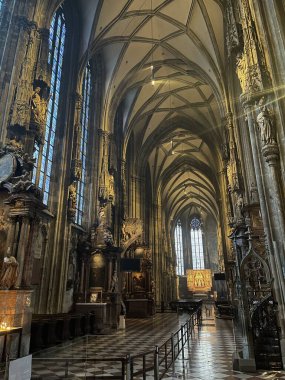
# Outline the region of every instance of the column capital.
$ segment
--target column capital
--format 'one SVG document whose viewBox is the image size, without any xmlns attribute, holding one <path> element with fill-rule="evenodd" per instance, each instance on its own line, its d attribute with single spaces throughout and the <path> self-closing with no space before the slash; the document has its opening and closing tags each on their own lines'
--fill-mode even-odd
<svg viewBox="0 0 285 380">
<path fill-rule="evenodd" d="M 98 128 L 98 135 L 101 137 L 105 137 L 105 138 L 110 136 L 110 132 L 102 129 L 100 128 Z"/>
<path fill-rule="evenodd" d="M 49 38 L 49 29 L 45 28 L 42 28 L 38 30 L 39 34 L 39 36 L 43 39 L 44 39 L 48 40 Z"/>
<path fill-rule="evenodd" d="M 278 164 L 279 160 L 279 149 L 277 143 L 275 144 L 268 144 L 262 147 L 262 153 L 265 159 L 269 166 L 275 166 Z"/>
<path fill-rule="evenodd" d="M 75 92 L 72 96 L 72 97 L 76 104 L 76 108 L 80 108 L 82 107 L 82 103 L 83 99 L 82 95 L 77 92 Z"/>
</svg>

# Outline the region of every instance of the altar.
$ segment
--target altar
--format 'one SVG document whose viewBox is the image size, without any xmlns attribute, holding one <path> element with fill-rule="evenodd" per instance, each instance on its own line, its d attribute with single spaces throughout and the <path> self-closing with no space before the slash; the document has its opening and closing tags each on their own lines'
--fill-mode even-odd
<svg viewBox="0 0 285 380">
<path fill-rule="evenodd" d="M 152 299 L 127 299 L 125 300 L 127 311 L 127 315 L 128 317 L 139 318 L 145 318 L 149 317 L 154 314 L 154 303 Z"/>
<path fill-rule="evenodd" d="M 84 314 L 91 313 L 95 315 L 95 328 L 98 333 L 104 333 L 108 331 L 106 330 L 109 330 L 111 326 L 111 320 L 110 316 L 111 308 L 111 304 L 109 303 L 104 302 L 98 303 L 93 302 L 95 303 L 89 302 L 91 303 L 76 303 L 75 308 L 76 312 L 78 312 Z"/>
<path fill-rule="evenodd" d="M 154 295 L 155 285 L 151 275 L 152 267 L 152 263 L 150 255 L 149 248 L 134 246 L 127 251 L 124 258 L 121 259 L 120 267 L 122 275 L 122 281 L 123 285 L 122 294 L 124 302 L 126 306 L 126 311 L 127 317 L 142 318 L 146 318 L 155 314 L 155 306 Z"/>
</svg>

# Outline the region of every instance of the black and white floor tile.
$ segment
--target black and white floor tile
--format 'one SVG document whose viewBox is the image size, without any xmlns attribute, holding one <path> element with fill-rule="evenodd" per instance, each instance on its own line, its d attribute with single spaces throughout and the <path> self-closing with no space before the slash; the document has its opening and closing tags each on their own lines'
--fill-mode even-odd
<svg viewBox="0 0 285 380">
<path fill-rule="evenodd" d="M 102 362 L 98 361 L 94 362 L 86 361 L 86 359 L 113 358 L 120 358 L 129 355 L 133 356 L 154 349 L 155 344 L 159 346 L 169 338 L 172 332 L 177 331 L 187 318 L 188 314 L 177 315 L 173 313 L 163 313 L 149 319 L 126 319 L 126 330 L 120 330 L 111 335 L 86 336 L 63 345 L 43 351 L 33 356 L 32 380 L 49 380 L 66 378 L 66 373 L 70 379 L 100 379 L 109 378 L 121 375 L 121 365 L 119 361 Z M 196 329 L 189 344 L 185 346 L 184 350 L 163 378 L 168 379 L 211 380 L 258 380 L 285 379 L 285 372 L 260 372 L 253 374 L 236 372 L 232 370 L 232 356 L 235 350 L 241 347 L 241 340 L 237 337 L 233 337 L 232 320 L 218 320 L 210 315 L 203 319 L 202 329 Z M 152 355 L 146 357 L 146 364 L 153 359 Z M 150 380 L 155 379 L 151 372 L 146 377 Z M 134 370 L 138 369 L 138 363 L 134 363 Z M 136 379 L 140 379 L 139 375 Z"/>
</svg>

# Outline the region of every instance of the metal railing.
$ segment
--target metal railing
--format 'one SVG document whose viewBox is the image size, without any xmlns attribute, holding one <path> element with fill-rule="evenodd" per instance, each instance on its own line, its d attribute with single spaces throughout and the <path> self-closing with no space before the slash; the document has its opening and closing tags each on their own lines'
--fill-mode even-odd
<svg viewBox="0 0 285 380">
<path fill-rule="evenodd" d="M 50 365 L 53 363 L 55 363 L 58 369 L 58 363 L 62 363 L 62 371 L 64 371 L 62 378 L 67 378 L 71 375 L 74 375 L 75 378 L 81 376 L 76 374 L 74 370 L 74 365 L 79 364 L 81 365 L 78 368 L 78 372 L 83 373 L 90 375 L 90 371 L 86 371 L 86 368 L 90 369 L 94 365 L 102 363 L 112 363 L 113 366 L 118 368 L 118 372 L 113 374 L 107 377 L 102 369 L 102 374 L 98 373 L 95 377 L 101 377 L 104 373 L 104 379 L 120 379 L 120 380 L 128 378 L 126 372 L 128 365 L 129 358 L 128 357 L 122 357 L 100 358 L 86 358 L 82 357 L 74 358 L 32 358 L 33 362 L 44 362 L 46 366 Z M 37 379 L 37 375 L 33 375 L 33 379 Z M 83 362 L 86 366 L 81 366 Z M 42 378 L 39 376 L 40 380 Z"/>
<path fill-rule="evenodd" d="M 184 346 L 189 343 L 195 326 L 201 324 L 202 320 L 202 309 L 200 306 L 190 317 L 177 331 L 171 334 L 171 337 L 160 346 L 155 346 L 155 349 L 150 350 L 141 354 L 135 355 L 127 355 L 123 357 L 97 358 L 85 358 L 81 357 L 75 358 L 33 358 L 33 362 L 56 363 L 63 363 L 64 379 L 73 374 L 76 378 L 77 377 L 73 367 L 70 369 L 71 365 L 73 366 L 77 363 L 81 363 L 80 367 L 77 371 L 82 373 L 84 371 L 90 375 L 90 368 L 94 365 L 102 363 L 112 363 L 112 366 L 118 370 L 108 376 L 103 368 L 101 375 L 98 371 L 94 378 L 104 375 L 104 379 L 112 379 L 131 380 L 139 376 L 145 380 L 148 373 L 152 372 L 155 380 L 160 380 L 171 367 L 175 370 L 174 365 L 175 361 L 181 352 L 184 359 Z M 89 369 L 88 373 L 82 364 L 85 363 L 85 367 Z M 37 378 L 35 374 L 34 378 Z"/>
<path fill-rule="evenodd" d="M 130 358 L 131 366 L 130 377 L 126 377 L 126 380 L 130 380 L 142 374 L 142 379 L 145 380 L 147 372 L 153 371 L 154 377 L 155 380 L 160 380 L 172 365 L 174 370 L 174 362 L 182 351 L 182 357 L 184 360 L 184 345 L 189 344 L 195 325 L 200 325 L 202 321 L 202 307 L 195 311 L 185 323 L 181 325 L 180 329 L 173 333 L 169 339 L 160 346 L 156 346 L 154 350 L 139 355 L 131 356 Z M 143 363 L 142 368 L 135 371 L 134 368 L 136 363 L 140 358 Z M 153 355 L 153 361 L 149 363 L 149 365 L 146 364 L 146 359 L 148 355 Z"/>
</svg>

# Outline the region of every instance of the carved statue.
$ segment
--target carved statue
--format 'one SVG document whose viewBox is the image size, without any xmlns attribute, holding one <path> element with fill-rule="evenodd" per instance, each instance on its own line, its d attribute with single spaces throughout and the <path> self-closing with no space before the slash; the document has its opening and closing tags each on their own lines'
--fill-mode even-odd
<svg viewBox="0 0 285 380">
<path fill-rule="evenodd" d="M 235 206 L 236 214 L 236 220 L 239 220 L 243 218 L 243 206 L 244 208 L 243 198 L 241 194 L 239 194 L 236 202 L 236 208 Z"/>
<path fill-rule="evenodd" d="M 143 227 L 142 222 L 140 219 L 136 218 L 128 218 L 123 222 L 122 229 L 122 241 L 124 245 L 129 239 L 131 239 L 141 236 L 143 232 Z"/>
<path fill-rule="evenodd" d="M 239 188 L 238 173 L 237 164 L 235 158 L 231 157 L 230 161 L 228 162 L 227 169 L 227 175 L 229 183 L 229 186 L 231 190 L 235 190 Z"/>
<path fill-rule="evenodd" d="M 251 183 L 250 188 L 250 201 L 254 203 L 260 202 L 259 201 L 258 191 L 257 188 L 254 183 Z"/>
<path fill-rule="evenodd" d="M 6 254 L 0 274 L 0 288 L 9 289 L 15 286 L 18 277 L 19 271 L 18 267 L 18 263 L 15 258 L 15 257 L 11 256 L 11 252 L 9 247 Z"/>
<path fill-rule="evenodd" d="M 72 171 L 74 180 L 78 181 L 79 180 L 81 179 L 82 175 L 82 161 L 79 159 L 74 159 L 72 162 Z"/>
<path fill-rule="evenodd" d="M 118 280 L 117 271 L 115 270 L 112 277 L 110 287 L 110 291 L 113 292 L 118 292 Z"/>
<path fill-rule="evenodd" d="M 272 115 L 269 110 L 265 103 L 265 99 L 266 98 L 262 97 L 259 102 L 259 107 L 260 111 L 257 117 L 257 122 L 259 127 L 262 145 L 263 146 L 270 144 L 268 145 L 275 145 L 276 143 L 276 132 L 274 124 Z"/>
<path fill-rule="evenodd" d="M 246 92 L 247 86 L 248 85 L 247 80 L 247 64 L 245 54 L 241 54 L 241 52 L 237 57 L 237 61 L 236 72 L 239 79 L 241 88 L 243 93 Z"/>
<path fill-rule="evenodd" d="M 43 107 L 43 102 L 40 95 L 41 88 L 40 87 L 36 87 L 32 95 L 31 100 L 31 121 L 34 123 L 39 124 L 43 124 L 45 120 L 43 116 L 45 116 L 46 111 L 46 107 Z"/>
<path fill-rule="evenodd" d="M 13 152 L 22 151 L 23 146 L 22 144 L 16 136 L 14 136 L 8 141 L 7 142 L 8 150 Z"/>
<path fill-rule="evenodd" d="M 104 243 L 108 246 L 112 246 L 113 244 L 113 236 L 110 230 L 108 229 L 110 228 L 105 228 L 103 233 Z"/>
<path fill-rule="evenodd" d="M 105 207 L 101 206 L 99 210 L 98 217 L 99 226 L 105 226 L 106 222 Z"/>
<path fill-rule="evenodd" d="M 109 199 L 114 203 L 115 194 L 115 190 L 114 177 L 112 173 L 110 174 L 109 175 Z"/>
<path fill-rule="evenodd" d="M 128 236 L 126 232 L 126 225 L 127 224 L 123 223 L 122 228 L 122 241 L 126 241 L 128 238 Z"/>
<path fill-rule="evenodd" d="M 75 183 L 72 183 L 69 187 L 68 205 L 68 208 L 71 209 L 75 209 L 76 207 L 76 188 Z"/>
<path fill-rule="evenodd" d="M 81 136 L 82 135 L 81 126 L 79 122 L 75 123 L 74 127 L 73 146 L 74 151 L 73 154 L 74 157 L 72 163 L 72 169 L 74 180 L 80 180 L 82 175 L 82 162 L 80 158 L 80 154 Z"/>
<path fill-rule="evenodd" d="M 46 98 L 42 96 L 41 91 L 41 87 L 37 86 L 34 91 L 31 98 L 31 121 L 30 119 L 31 126 L 35 128 L 36 132 L 36 139 L 40 145 L 44 143 L 44 131 L 46 119 L 47 108 L 48 102 L 50 97 Z"/>
</svg>

